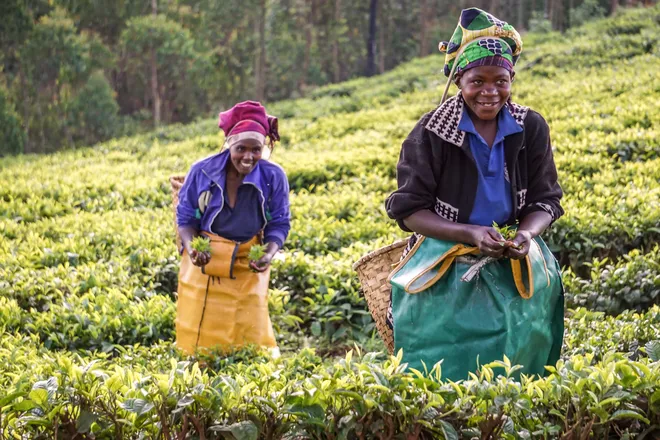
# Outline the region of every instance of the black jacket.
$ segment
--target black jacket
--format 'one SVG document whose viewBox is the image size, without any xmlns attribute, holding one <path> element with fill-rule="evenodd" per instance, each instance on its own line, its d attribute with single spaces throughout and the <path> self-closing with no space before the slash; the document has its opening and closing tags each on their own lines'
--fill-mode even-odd
<svg viewBox="0 0 660 440">
<path fill-rule="evenodd" d="M 403 219 L 420 210 L 428 209 L 453 222 L 468 223 L 476 197 L 478 178 L 476 163 L 471 151 L 466 133 L 458 129 L 465 103 L 459 95 L 448 100 L 434 111 L 424 115 L 403 143 L 397 168 L 398 189 L 387 198 L 386 207 L 389 217 L 396 220 L 402 229 L 411 232 L 403 223 Z M 510 181 L 513 212 L 507 223 L 512 224 L 532 212 L 542 210 L 549 213 L 555 222 L 564 212 L 560 204 L 562 192 L 557 180 L 557 173 L 553 157 L 548 125 L 539 113 L 510 102 L 507 107 L 523 131 L 506 137 L 504 141 L 505 161 L 505 177 Z"/>
</svg>

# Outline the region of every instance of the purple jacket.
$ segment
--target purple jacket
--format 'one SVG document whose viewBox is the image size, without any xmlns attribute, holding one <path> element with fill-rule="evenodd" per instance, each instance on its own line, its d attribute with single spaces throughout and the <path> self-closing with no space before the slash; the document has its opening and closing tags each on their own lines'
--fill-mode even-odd
<svg viewBox="0 0 660 440">
<path fill-rule="evenodd" d="M 214 220 L 223 208 L 226 177 L 226 167 L 229 156 L 229 149 L 201 160 L 193 164 L 179 193 L 179 203 L 177 209 L 177 225 L 182 226 L 190 226 L 200 230 L 210 232 Z M 264 229 L 264 242 L 284 243 L 288 235 L 290 228 L 289 187 L 285 171 L 279 166 L 263 159 L 258 161 L 255 167 L 244 179 L 243 184 L 251 184 L 259 191 L 261 202 L 261 214 L 266 225 Z M 206 206 L 203 201 L 207 199 Z"/>
</svg>

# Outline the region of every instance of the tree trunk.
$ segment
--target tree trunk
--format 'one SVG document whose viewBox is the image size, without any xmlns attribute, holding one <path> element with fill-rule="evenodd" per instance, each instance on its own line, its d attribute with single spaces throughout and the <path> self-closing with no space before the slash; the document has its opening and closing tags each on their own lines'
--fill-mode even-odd
<svg viewBox="0 0 660 440">
<path fill-rule="evenodd" d="M 376 70 L 375 61 L 376 31 L 377 33 L 376 25 L 378 0 L 370 0 L 369 25 L 369 29 L 367 43 L 367 63 L 365 72 L 366 76 L 373 76 Z"/>
<path fill-rule="evenodd" d="M 259 48 L 256 60 L 255 77 L 255 93 L 257 101 L 261 101 L 265 100 L 265 80 L 266 58 L 265 35 L 266 5 L 266 0 L 261 0 L 260 3 L 258 23 Z"/>
<path fill-rule="evenodd" d="M 311 58 L 311 50 L 313 43 L 313 29 L 315 16 L 316 2 L 315 0 L 311 0 L 309 3 L 309 10 L 307 11 L 307 15 L 304 20 L 305 42 L 305 46 L 303 62 L 303 67 L 299 81 L 298 89 L 300 94 L 304 96 L 306 87 L 306 81 L 310 66 Z"/>
<path fill-rule="evenodd" d="M 420 0 L 420 14 L 419 18 L 420 34 L 420 49 L 419 56 L 422 57 L 428 55 L 428 49 L 427 26 L 427 0 Z"/>
<path fill-rule="evenodd" d="M 564 15 L 565 13 L 563 0 L 552 0 L 552 14 L 551 12 L 552 20 L 551 18 L 553 30 L 554 29 L 562 32 L 565 31 L 565 22 Z"/>
<path fill-rule="evenodd" d="M 155 48 L 151 47 L 150 52 L 151 78 L 151 84 L 153 103 L 153 109 L 154 127 L 159 126 L 161 121 L 161 106 L 162 106 L 159 86 L 158 82 L 157 61 Z M 152 14 L 155 18 L 157 14 L 157 0 L 151 0 Z"/>
<path fill-rule="evenodd" d="M 20 94 L 22 98 L 20 104 L 22 107 L 23 112 L 22 113 L 24 130 L 25 132 L 25 140 L 23 150 L 24 151 L 18 152 L 27 154 L 31 153 L 32 145 L 30 128 L 31 124 L 30 115 L 30 105 L 29 90 L 27 86 L 26 81 L 25 74 L 21 72 L 19 76 L 21 84 L 20 90 Z"/>
<path fill-rule="evenodd" d="M 333 81 L 336 83 L 341 81 L 341 67 L 339 59 L 340 55 L 339 46 L 339 32 L 335 31 L 334 34 L 334 38 L 332 50 L 333 66 Z M 335 29 L 341 29 L 341 0 L 335 0 L 334 18 L 335 24 L 334 22 Z"/>
<path fill-rule="evenodd" d="M 387 53 L 386 48 L 386 43 L 385 34 L 389 29 L 385 12 L 384 4 L 381 1 L 381 6 L 377 14 L 377 22 L 380 23 L 380 32 L 377 32 L 378 42 L 376 50 L 378 57 L 378 70 L 379 74 L 385 73 L 386 57 Z"/>
<path fill-rule="evenodd" d="M 524 0 L 516 0 L 517 14 L 517 25 L 518 31 L 522 31 L 526 28 L 525 24 L 524 15 Z"/>
<path fill-rule="evenodd" d="M 610 6 L 610 15 L 614 15 L 616 12 L 618 8 L 618 0 L 612 0 Z"/>
<path fill-rule="evenodd" d="M 151 89 L 153 101 L 153 109 L 154 127 L 160 126 L 161 118 L 161 100 L 158 83 L 157 62 L 155 49 L 152 47 L 150 50 L 151 79 Z"/>
</svg>

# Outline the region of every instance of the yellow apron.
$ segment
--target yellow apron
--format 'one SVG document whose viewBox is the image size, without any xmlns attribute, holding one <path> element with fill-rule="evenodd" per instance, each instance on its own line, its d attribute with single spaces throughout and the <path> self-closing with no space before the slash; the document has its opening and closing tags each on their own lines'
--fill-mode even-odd
<svg viewBox="0 0 660 440">
<path fill-rule="evenodd" d="M 221 350 L 249 344 L 254 344 L 269 348 L 277 347 L 271 322 L 268 311 L 268 289 L 270 274 L 270 267 L 264 272 L 253 272 L 249 269 L 247 256 L 252 245 L 261 243 L 257 235 L 247 243 L 239 244 L 214 234 L 204 233 L 211 240 L 211 262 L 202 268 L 193 265 L 186 251 L 183 251 L 179 276 L 176 327 L 176 345 L 187 354 L 193 354 L 196 350 L 213 348 Z"/>
</svg>

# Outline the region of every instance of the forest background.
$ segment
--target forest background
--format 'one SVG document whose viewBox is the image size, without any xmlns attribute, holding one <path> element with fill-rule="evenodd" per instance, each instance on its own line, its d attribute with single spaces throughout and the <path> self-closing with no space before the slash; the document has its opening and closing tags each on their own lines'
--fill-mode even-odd
<svg viewBox="0 0 660 440">
<path fill-rule="evenodd" d="M 162 124 L 181 123 L 210 116 L 240 100 L 251 99 L 265 101 L 314 96 L 315 87 L 384 72 L 409 59 L 434 53 L 440 40 L 450 38 L 461 8 L 475 6 L 484 9 L 524 30 L 543 32 L 562 31 L 591 19 L 614 13 L 620 5 L 636 5 L 640 0 L 482 0 L 453 2 L 444 0 L 3 0 L 0 4 L 0 157 L 24 153 L 46 153 L 152 129 Z"/>
</svg>

